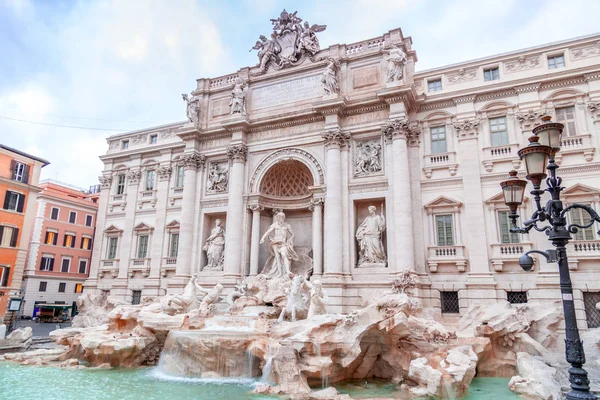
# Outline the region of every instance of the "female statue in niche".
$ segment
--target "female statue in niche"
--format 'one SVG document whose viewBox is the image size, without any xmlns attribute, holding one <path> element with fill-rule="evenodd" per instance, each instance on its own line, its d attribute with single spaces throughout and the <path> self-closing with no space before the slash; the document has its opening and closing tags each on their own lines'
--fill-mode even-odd
<svg viewBox="0 0 600 400">
<path fill-rule="evenodd" d="M 376 206 L 368 206 L 369 214 L 358 228 L 356 234 L 356 238 L 359 244 L 360 249 L 359 254 L 358 267 L 368 264 L 386 264 L 386 258 L 385 250 L 382 241 L 382 235 L 385 229 L 385 218 L 383 214 L 383 204 L 382 211 L 378 216 L 376 213 Z"/>
<path fill-rule="evenodd" d="M 221 220 L 217 219 L 215 222 L 215 228 L 212 229 L 209 237 L 207 238 L 205 246 L 203 248 L 207 255 L 208 262 L 204 269 L 223 270 L 225 236 L 225 232 L 221 226 Z"/>
<path fill-rule="evenodd" d="M 264 234 L 260 241 L 261 245 L 268 236 L 271 240 L 269 245 L 271 254 L 264 267 L 263 272 L 267 278 L 281 277 L 287 274 L 291 274 L 291 261 L 300 259 L 293 248 L 293 241 L 294 235 L 290 225 L 285 222 L 285 215 L 282 211 L 275 215 L 275 221 Z"/>
</svg>

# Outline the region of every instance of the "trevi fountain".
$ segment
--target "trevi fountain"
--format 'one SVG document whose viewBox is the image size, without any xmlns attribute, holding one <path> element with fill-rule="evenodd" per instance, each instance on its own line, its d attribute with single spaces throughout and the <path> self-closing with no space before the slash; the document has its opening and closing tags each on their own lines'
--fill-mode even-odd
<svg viewBox="0 0 600 400">
<path fill-rule="evenodd" d="M 514 398 L 558 400 L 568 385 L 561 332 L 562 310 L 558 301 L 532 301 L 522 304 L 472 302 L 460 317 L 448 318 L 417 294 L 420 276 L 411 266 L 393 272 L 386 289 L 362 295 L 353 309 L 334 308 L 321 271 L 315 272 L 315 256 L 294 244 L 298 233 L 286 219 L 285 207 L 274 211 L 272 222 L 253 239 L 269 254 L 260 273 L 243 275 L 232 285 L 224 281 L 207 285 L 200 275 L 221 272 L 230 252 L 238 251 L 230 242 L 233 217 L 213 219 L 201 246 L 206 265 L 182 283 L 182 289 L 160 296 L 144 296 L 137 306 L 99 287 L 88 290 L 77 300 L 79 313 L 70 328 L 54 330 L 50 335 L 57 347 L 0 355 L 0 398 L 178 399 L 183 398 L 208 399 L 279 398 L 312 399 L 388 398 L 409 399 L 507 399 Z M 319 43 L 315 34 L 325 29 L 324 25 L 301 24 L 301 19 L 284 11 L 276 21 L 271 39 L 262 35 L 254 48 L 258 51 L 259 63 L 253 70 L 256 77 L 271 69 L 281 70 L 302 64 L 322 62 L 323 70 L 320 80 L 324 96 L 336 97 L 340 90 L 338 59 L 319 59 Z M 397 243 L 390 239 L 385 201 L 365 202 L 352 238 L 356 247 L 356 267 L 376 272 L 392 264 L 386 243 Z M 351 173 L 358 177 L 383 171 L 382 146 L 378 140 L 359 142 Z M 389 84 L 405 78 L 407 55 L 400 47 L 381 43 L 374 49 L 381 58 L 382 78 Z M 588 370 L 594 391 L 600 390 L 600 333 L 592 328 L 583 333 Z M 240 76 L 230 81 L 229 115 L 246 115 L 247 82 Z M 230 183 L 227 169 L 214 163 L 208 169 L 207 192 L 221 193 Z M 199 99 L 184 94 L 189 125 L 198 124 L 200 104 Z M 28 343 L 30 333 L 18 330 L 6 339 Z M 341 238 L 325 238 L 330 247 Z"/>
</svg>

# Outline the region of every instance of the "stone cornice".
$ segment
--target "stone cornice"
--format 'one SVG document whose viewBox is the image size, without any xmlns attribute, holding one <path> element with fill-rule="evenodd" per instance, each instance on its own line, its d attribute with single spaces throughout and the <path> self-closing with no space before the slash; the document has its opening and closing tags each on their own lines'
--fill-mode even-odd
<svg viewBox="0 0 600 400">
<path fill-rule="evenodd" d="M 327 99 L 317 103 L 313 103 L 312 107 L 315 111 L 323 115 L 329 115 L 342 114 L 344 110 L 347 106 L 347 101 L 345 97 L 337 97 L 335 98 Z"/>
<path fill-rule="evenodd" d="M 458 177 L 460 178 L 447 178 L 443 179 L 429 180 L 421 181 L 421 188 L 438 187 L 443 187 L 461 185 L 462 187 L 462 177 Z"/>
<path fill-rule="evenodd" d="M 404 85 L 395 87 L 391 87 L 380 90 L 376 92 L 377 98 L 389 104 L 403 102 L 407 110 L 413 110 L 418 107 L 416 91 L 415 90 L 414 85 Z"/>
</svg>

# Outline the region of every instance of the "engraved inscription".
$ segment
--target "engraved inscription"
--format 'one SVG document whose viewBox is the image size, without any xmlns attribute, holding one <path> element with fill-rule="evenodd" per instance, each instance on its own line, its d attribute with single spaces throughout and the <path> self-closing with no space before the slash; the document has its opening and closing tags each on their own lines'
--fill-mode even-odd
<svg viewBox="0 0 600 400">
<path fill-rule="evenodd" d="M 320 75 L 316 75 L 299 79 L 263 87 L 252 90 L 252 108 L 255 109 L 270 107 L 279 105 L 323 96 L 323 92 Z"/>
<path fill-rule="evenodd" d="M 224 98 L 226 99 L 221 99 L 213 101 L 212 104 L 212 118 L 216 117 L 229 114 L 229 103 L 230 99 L 228 98 Z"/>
<path fill-rule="evenodd" d="M 380 70 L 378 66 L 369 67 L 357 69 L 353 71 L 353 88 L 357 89 L 360 88 L 375 85 L 379 83 L 379 76 Z"/>
</svg>

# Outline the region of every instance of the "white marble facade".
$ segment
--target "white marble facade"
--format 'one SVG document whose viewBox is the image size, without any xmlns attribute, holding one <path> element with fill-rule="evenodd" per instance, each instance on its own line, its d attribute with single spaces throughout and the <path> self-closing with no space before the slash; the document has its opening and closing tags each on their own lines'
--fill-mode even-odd
<svg viewBox="0 0 600 400">
<path fill-rule="evenodd" d="M 310 266 L 328 292 L 332 311 L 349 311 L 386 288 L 397 273 L 411 267 L 419 276 L 418 293 L 424 303 L 440 307 L 440 292 L 457 291 L 461 312 L 474 302 L 490 302 L 507 298 L 507 291 L 527 291 L 529 300 L 559 298 L 557 267 L 538 259 L 532 273 L 522 272 L 517 261 L 523 250 L 549 248 L 544 236 L 536 232 L 517 239 L 503 232 L 504 207 L 498 183 L 514 168 L 525 174 L 516 153 L 545 114 L 564 121 L 569 127 L 559 157 L 567 201 L 587 202 L 600 211 L 600 35 L 580 38 L 415 73 L 417 57 L 410 38 L 397 29 L 376 38 L 353 44 L 340 44 L 299 56 L 296 62 L 285 64 L 281 55 L 216 79 L 198 79 L 189 99 L 199 106 L 199 122 L 185 121 L 109 137 L 102 178 L 102 190 L 91 274 L 86 286 L 105 290 L 129 300 L 137 290 L 150 297 L 181 289 L 195 272 L 208 287 L 221 281 L 229 291 L 240 277 L 259 275 L 269 255 L 267 246 L 258 242 L 281 209 L 294 232 L 294 247 L 302 261 L 294 262 L 292 270 Z M 588 231 L 570 244 L 570 258 L 580 321 L 585 326 L 584 293 L 599 291 L 600 236 Z M 359 247 L 355 233 L 373 205 L 384 213 L 386 226 L 381 236 L 388 262 L 358 267 Z M 225 253 L 222 268 L 205 268 L 208 261 L 203 248 L 218 218 L 225 232 Z M 334 60 L 338 92 L 323 89 L 322 77 Z M 146 258 L 137 257 L 140 233 L 149 237 Z M 527 202 L 522 215 L 532 213 L 531 202 Z"/>
</svg>

